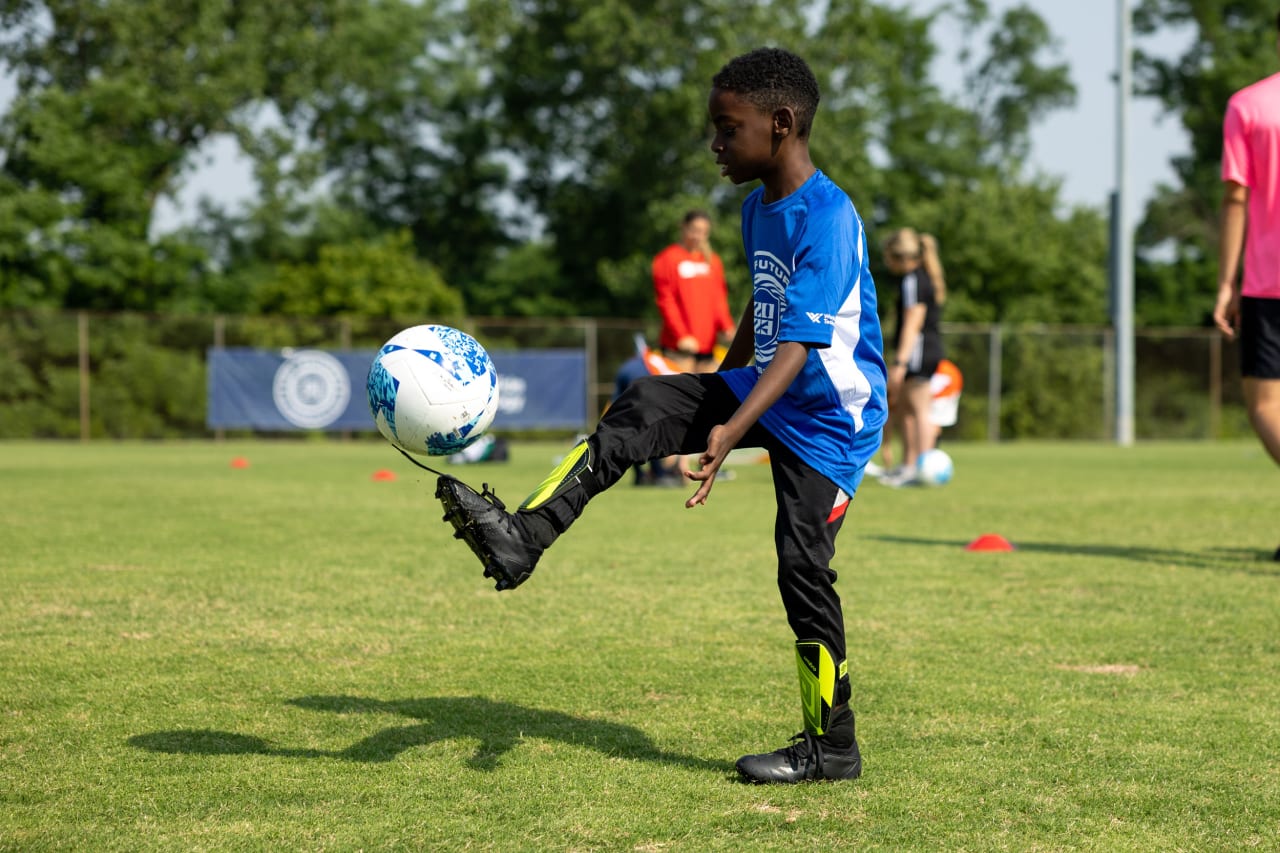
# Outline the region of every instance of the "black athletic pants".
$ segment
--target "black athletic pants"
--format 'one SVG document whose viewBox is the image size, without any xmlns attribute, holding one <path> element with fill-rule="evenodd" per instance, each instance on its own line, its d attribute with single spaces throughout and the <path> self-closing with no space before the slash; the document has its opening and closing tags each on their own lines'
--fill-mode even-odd
<svg viewBox="0 0 1280 853">
<path fill-rule="evenodd" d="M 613 403 L 588 440 L 591 470 L 579 478 L 580 487 L 572 487 L 536 510 L 522 510 L 542 517 L 536 528 L 545 531 L 543 548 L 580 516 L 590 499 L 619 481 L 633 465 L 657 457 L 705 452 L 710 429 L 727 421 L 740 405 L 736 397 L 716 373 L 640 377 Z M 837 663 L 846 659 L 845 637 L 841 602 L 834 588 L 836 573 L 830 568 L 836 535 L 840 530 L 850 497 L 804 462 L 758 423 L 747 432 L 739 447 L 761 447 L 769 452 L 776 498 L 775 542 L 778 556 L 778 584 L 789 623 L 798 640 L 820 640 L 827 644 Z"/>
</svg>

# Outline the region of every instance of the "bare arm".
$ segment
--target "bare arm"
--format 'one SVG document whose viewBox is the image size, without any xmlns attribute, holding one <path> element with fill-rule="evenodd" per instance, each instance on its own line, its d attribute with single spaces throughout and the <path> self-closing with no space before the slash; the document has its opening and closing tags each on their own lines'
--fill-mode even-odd
<svg viewBox="0 0 1280 853">
<path fill-rule="evenodd" d="M 721 370 L 746 366 L 750 363 L 754 355 L 754 304 L 753 299 L 749 298 L 737 327 L 734 337 L 719 368 Z"/>
<path fill-rule="evenodd" d="M 702 482 L 697 492 L 685 502 L 687 509 L 705 503 L 714 482 L 715 476 L 728 454 L 762 415 L 790 386 L 805 364 L 809 349 L 807 345 L 795 342 L 782 342 L 778 346 L 774 357 L 762 374 L 750 393 L 726 423 L 712 428 L 708 437 L 708 449 L 699 457 L 700 471 L 685 473 L 687 478 Z"/>
<path fill-rule="evenodd" d="M 919 340 L 927 314 L 927 306 L 921 302 L 906 309 L 903 319 L 902 328 L 895 354 L 895 364 L 904 364 Z"/>
<path fill-rule="evenodd" d="M 1243 250 L 1247 223 L 1248 187 L 1229 180 L 1226 185 L 1220 212 L 1219 237 L 1219 262 L 1218 291 L 1214 311 L 1215 325 L 1229 338 L 1234 338 L 1239 311 L 1239 290 L 1238 285 L 1240 260 Z"/>
</svg>

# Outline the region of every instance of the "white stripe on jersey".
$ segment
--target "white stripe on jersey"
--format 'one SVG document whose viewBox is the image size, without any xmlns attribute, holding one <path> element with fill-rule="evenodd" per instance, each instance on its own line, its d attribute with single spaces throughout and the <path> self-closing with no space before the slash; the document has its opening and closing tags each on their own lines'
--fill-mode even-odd
<svg viewBox="0 0 1280 853">
<path fill-rule="evenodd" d="M 856 432 L 861 432 L 864 424 L 863 411 L 871 399 L 872 391 L 871 382 L 857 364 L 854 353 L 859 343 L 861 334 L 863 277 L 860 275 L 847 298 L 838 310 L 831 345 L 818 351 L 822 362 L 839 398 L 841 406 L 847 411 L 853 420 Z M 866 237 L 864 232 L 859 238 L 859 256 L 864 250 Z"/>
</svg>

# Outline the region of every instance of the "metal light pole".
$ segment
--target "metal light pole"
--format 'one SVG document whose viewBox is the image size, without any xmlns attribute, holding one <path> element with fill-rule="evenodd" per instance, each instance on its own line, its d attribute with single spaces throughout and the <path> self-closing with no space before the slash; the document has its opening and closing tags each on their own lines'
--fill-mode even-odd
<svg viewBox="0 0 1280 853">
<path fill-rule="evenodd" d="M 1131 446 L 1134 442 L 1134 381 L 1135 371 L 1134 338 L 1133 232 L 1130 223 L 1131 195 L 1128 184 L 1128 166 L 1129 104 L 1132 85 L 1131 22 L 1128 0 L 1117 0 L 1117 59 L 1118 63 L 1116 113 L 1116 203 L 1114 208 L 1116 220 L 1113 224 L 1114 243 L 1112 255 L 1113 318 L 1116 378 L 1115 385 L 1115 441 L 1122 446 Z"/>
</svg>

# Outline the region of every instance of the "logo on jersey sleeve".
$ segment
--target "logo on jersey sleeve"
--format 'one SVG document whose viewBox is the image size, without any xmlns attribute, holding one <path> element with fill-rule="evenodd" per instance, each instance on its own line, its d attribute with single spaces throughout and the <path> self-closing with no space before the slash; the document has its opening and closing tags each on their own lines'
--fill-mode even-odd
<svg viewBox="0 0 1280 853">
<path fill-rule="evenodd" d="M 755 362 L 758 371 L 763 371 L 775 355 L 777 347 L 781 316 L 786 306 L 785 291 L 792 273 L 789 266 L 769 252 L 757 251 L 752 260 L 754 315 Z"/>
</svg>

